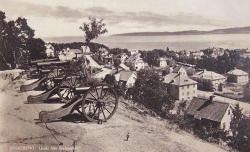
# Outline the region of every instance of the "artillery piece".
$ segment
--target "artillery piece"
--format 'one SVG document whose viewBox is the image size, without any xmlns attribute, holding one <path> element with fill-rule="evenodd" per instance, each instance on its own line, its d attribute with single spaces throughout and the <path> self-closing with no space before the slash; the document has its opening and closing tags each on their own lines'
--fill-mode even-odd
<svg viewBox="0 0 250 152">
<path fill-rule="evenodd" d="M 41 111 L 39 114 L 39 119 L 44 122 L 49 122 L 66 116 L 75 111 L 79 112 L 78 113 L 89 121 L 106 121 L 111 118 L 114 114 L 118 106 L 118 96 L 116 92 L 113 87 L 107 84 L 103 83 L 91 83 L 89 77 L 90 75 L 85 68 L 83 71 L 81 76 L 79 73 L 72 73 L 67 68 L 54 66 L 63 62 L 53 61 L 51 62 L 46 62 L 36 63 L 39 69 L 42 66 L 47 66 L 47 68 L 41 68 L 40 72 L 42 76 L 39 80 L 29 85 L 25 85 L 21 86 L 20 91 L 27 91 L 32 90 L 40 84 L 43 80 L 46 84 L 47 91 L 41 94 L 34 96 L 28 96 L 28 103 L 36 103 L 40 101 L 46 100 L 55 94 L 59 96 L 61 101 L 66 102 L 66 104 L 57 109 L 50 111 Z"/>
</svg>

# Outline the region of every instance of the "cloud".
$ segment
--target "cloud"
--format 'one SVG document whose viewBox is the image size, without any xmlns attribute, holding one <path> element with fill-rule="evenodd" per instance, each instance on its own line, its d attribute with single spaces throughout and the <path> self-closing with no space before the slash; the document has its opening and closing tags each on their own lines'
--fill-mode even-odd
<svg viewBox="0 0 250 152">
<path fill-rule="evenodd" d="M 223 26 L 225 22 L 207 18 L 199 15 L 191 14 L 185 14 L 167 15 L 163 15 L 150 12 L 125 12 L 120 14 L 115 14 L 107 16 L 105 16 L 105 20 L 112 24 L 119 24 L 123 22 L 139 23 L 149 25 L 163 26 L 170 25 L 193 25 L 212 26 Z"/>
<path fill-rule="evenodd" d="M 42 4 L 24 3 L 20 3 L 21 8 L 20 6 L 17 11 L 24 16 L 29 16 L 42 17 L 47 18 L 45 17 L 60 19 L 65 20 L 68 22 L 74 22 L 80 19 L 88 18 L 89 16 L 98 18 L 102 18 L 107 25 L 113 26 L 117 26 L 122 27 L 122 25 L 126 25 L 127 28 L 129 24 L 134 25 L 139 25 L 137 26 L 142 27 L 152 26 L 161 27 L 173 25 L 188 25 L 211 26 L 215 26 L 219 27 L 225 25 L 225 22 L 213 19 L 197 14 L 186 13 L 172 14 L 158 14 L 150 11 L 138 12 L 119 12 L 115 11 L 102 7 L 91 7 L 83 9 L 77 8 L 73 8 L 66 6 L 56 6 L 56 7 L 48 5 Z"/>
<path fill-rule="evenodd" d="M 93 7 L 85 9 L 85 11 L 90 13 L 97 14 L 102 14 L 109 15 L 114 13 L 114 12 L 103 7 Z"/>
<path fill-rule="evenodd" d="M 69 7 L 61 6 L 53 7 L 45 5 L 38 5 L 29 3 L 25 3 L 19 11 L 21 11 L 22 15 L 26 15 L 38 17 L 52 17 L 56 18 L 65 19 L 70 21 L 74 21 L 80 18 L 84 18 L 89 16 L 87 15 L 86 15 L 85 11 L 84 11 L 77 9 L 73 9 Z"/>
</svg>

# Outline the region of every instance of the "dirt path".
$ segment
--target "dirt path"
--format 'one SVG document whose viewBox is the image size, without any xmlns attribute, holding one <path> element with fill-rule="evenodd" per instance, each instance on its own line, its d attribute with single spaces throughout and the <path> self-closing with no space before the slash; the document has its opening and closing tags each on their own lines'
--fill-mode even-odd
<svg viewBox="0 0 250 152">
<path fill-rule="evenodd" d="M 170 151 L 179 152 L 183 151 L 190 152 L 201 151 L 199 152 L 210 151 L 224 151 L 224 150 L 215 145 L 204 142 L 186 133 L 182 132 L 177 133 L 169 128 L 167 121 L 146 115 L 141 115 L 137 112 L 136 108 L 129 103 L 121 102 L 117 111 L 113 117 L 107 122 L 101 125 L 96 123 L 74 122 L 57 121 L 45 124 L 43 123 L 38 123 L 38 113 L 43 110 L 52 110 L 63 105 L 61 104 L 25 104 L 27 100 L 27 95 L 38 94 L 41 92 L 34 91 L 30 91 L 26 93 L 20 93 L 19 88 L 23 81 L 15 81 L 5 86 L 1 89 L 0 98 L 0 152 L 10 151 L 10 148 L 20 148 L 34 147 L 34 151 L 62 151 L 99 152 L 136 152 L 140 151 L 151 152 Z M 52 136 L 51 131 L 59 141 L 64 144 L 59 146 L 59 142 Z M 125 141 L 128 131 L 130 135 L 129 141 Z M 46 124 L 50 130 L 50 131 L 46 128 Z"/>
</svg>

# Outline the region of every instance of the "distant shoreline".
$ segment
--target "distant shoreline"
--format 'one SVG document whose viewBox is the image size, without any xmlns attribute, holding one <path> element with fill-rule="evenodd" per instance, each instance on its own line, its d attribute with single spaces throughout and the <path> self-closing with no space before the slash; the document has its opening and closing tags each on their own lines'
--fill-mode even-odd
<svg viewBox="0 0 250 152">
<path fill-rule="evenodd" d="M 125 33 L 110 35 L 113 36 L 163 36 L 172 35 L 170 36 L 177 35 L 203 35 L 220 34 L 250 34 L 250 26 L 246 26 L 248 27 L 239 27 L 231 28 L 221 29 L 217 29 L 209 31 L 203 31 L 193 30 L 185 31 L 167 32 L 141 32 Z"/>
</svg>

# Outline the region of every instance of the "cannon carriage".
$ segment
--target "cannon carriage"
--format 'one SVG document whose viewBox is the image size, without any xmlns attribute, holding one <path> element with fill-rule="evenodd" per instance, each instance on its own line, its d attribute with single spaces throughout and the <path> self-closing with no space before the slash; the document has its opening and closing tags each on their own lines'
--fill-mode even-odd
<svg viewBox="0 0 250 152">
<path fill-rule="evenodd" d="M 54 120 L 59 119 L 72 113 L 76 111 L 86 120 L 91 121 L 98 121 L 104 122 L 111 118 L 114 114 L 118 106 L 118 96 L 116 92 L 111 85 L 105 83 L 101 83 L 91 82 L 91 75 L 85 67 L 80 73 L 68 68 L 69 62 L 55 61 L 49 61 L 45 62 L 40 62 L 34 63 L 39 71 L 41 78 L 35 82 L 28 85 L 22 85 L 20 89 L 23 92 L 32 90 L 38 86 L 42 81 L 46 86 L 46 91 L 41 94 L 27 97 L 28 103 L 35 103 L 46 100 L 53 95 L 57 94 L 60 99 L 60 101 L 66 104 L 57 109 L 50 111 L 41 111 L 39 115 L 39 119 L 44 122 L 49 122 Z"/>
</svg>

